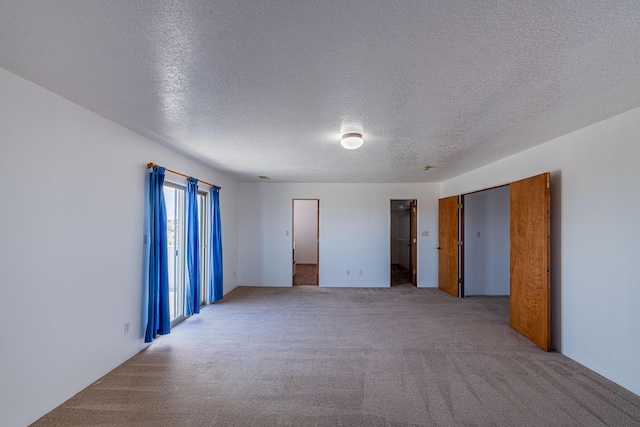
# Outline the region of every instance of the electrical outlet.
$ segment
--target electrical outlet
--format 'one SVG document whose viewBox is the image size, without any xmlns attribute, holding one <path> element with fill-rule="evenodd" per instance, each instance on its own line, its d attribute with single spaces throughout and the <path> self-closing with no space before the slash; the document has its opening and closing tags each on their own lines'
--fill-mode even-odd
<svg viewBox="0 0 640 427">
<path fill-rule="evenodd" d="M 363 274 L 363 270 L 359 270 L 359 276 L 362 276 Z"/>
<path fill-rule="evenodd" d="M 346 273 L 347 276 L 350 275 L 350 270 L 347 270 Z"/>
<path fill-rule="evenodd" d="M 422 234 L 421 232 L 422 237 L 428 237 L 429 235 L 429 231 L 422 231 Z"/>
<path fill-rule="evenodd" d="M 125 335 L 129 333 L 130 329 L 130 322 L 125 322 L 124 325 L 124 333 Z"/>
</svg>

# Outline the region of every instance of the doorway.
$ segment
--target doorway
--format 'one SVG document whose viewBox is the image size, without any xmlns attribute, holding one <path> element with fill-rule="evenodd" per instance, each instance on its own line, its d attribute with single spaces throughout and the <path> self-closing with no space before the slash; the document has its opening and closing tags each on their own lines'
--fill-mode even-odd
<svg viewBox="0 0 640 427">
<path fill-rule="evenodd" d="M 507 184 L 509 191 L 509 248 L 510 268 L 509 307 L 511 327 L 526 337 L 546 351 L 550 349 L 550 174 L 549 172 Z M 465 206 L 464 200 L 468 195 L 454 196 L 439 200 L 438 288 L 455 296 L 465 295 L 464 258 L 465 251 L 461 250 L 466 241 L 464 228 Z"/>
<path fill-rule="evenodd" d="M 463 256 L 462 271 L 463 284 L 461 296 L 508 296 L 510 291 L 510 186 L 502 186 L 463 195 L 464 212 L 463 237 Z"/>
<path fill-rule="evenodd" d="M 413 199 L 407 199 L 403 200 L 390 200 L 390 282 L 390 286 L 407 285 L 417 286 L 417 200 Z"/>
<path fill-rule="evenodd" d="M 292 266 L 292 285 L 319 285 L 319 199 L 293 199 Z"/>
</svg>

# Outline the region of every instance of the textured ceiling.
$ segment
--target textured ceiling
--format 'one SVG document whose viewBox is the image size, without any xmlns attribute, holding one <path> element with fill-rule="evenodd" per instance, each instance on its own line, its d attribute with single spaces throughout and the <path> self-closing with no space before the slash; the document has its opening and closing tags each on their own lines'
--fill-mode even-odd
<svg viewBox="0 0 640 427">
<path fill-rule="evenodd" d="M 257 181 L 257 175 L 267 175 L 275 182 L 439 182 L 640 105 L 640 2 L 591 0 L 569 1 L 393 1 L 389 0 L 207 1 L 3 0 L 0 4 L 0 66 L 157 141 L 172 146 L 240 180 Z M 366 144 L 359 150 L 347 151 L 338 144 L 341 131 L 363 132 Z M 420 167 L 427 164 L 435 167 L 425 173 Z"/>
</svg>

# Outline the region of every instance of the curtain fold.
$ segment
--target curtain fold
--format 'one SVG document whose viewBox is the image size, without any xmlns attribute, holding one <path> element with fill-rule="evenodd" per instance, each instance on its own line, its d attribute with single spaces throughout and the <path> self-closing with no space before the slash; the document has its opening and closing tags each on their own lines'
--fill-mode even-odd
<svg viewBox="0 0 640 427">
<path fill-rule="evenodd" d="M 211 302 L 215 302 L 223 298 L 223 280 L 222 239 L 221 222 L 219 204 L 219 197 L 220 187 L 214 186 L 210 192 L 211 207 L 210 248 L 210 268 L 209 291 L 209 297 Z"/>
<path fill-rule="evenodd" d="M 169 288 L 167 248 L 166 212 L 164 197 L 164 176 L 165 168 L 154 165 L 148 177 L 147 194 L 145 210 L 146 215 L 145 222 L 146 231 L 145 235 L 147 245 L 146 262 L 148 269 L 145 277 L 147 297 L 147 322 L 145 336 L 145 342 L 150 342 L 159 335 L 168 334 L 170 330 Z"/>
<path fill-rule="evenodd" d="M 198 192 L 198 180 L 189 176 L 187 183 L 186 196 L 186 254 L 187 270 L 185 292 L 185 316 L 200 313 L 200 257 L 198 221 L 198 202 L 197 198 Z"/>
</svg>

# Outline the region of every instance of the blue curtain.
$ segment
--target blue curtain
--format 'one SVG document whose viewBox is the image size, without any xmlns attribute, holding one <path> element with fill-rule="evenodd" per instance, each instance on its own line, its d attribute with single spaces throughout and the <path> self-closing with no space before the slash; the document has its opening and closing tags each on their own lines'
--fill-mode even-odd
<svg viewBox="0 0 640 427">
<path fill-rule="evenodd" d="M 186 197 L 186 237 L 187 271 L 185 297 L 185 316 L 200 313 L 200 263 L 198 221 L 198 203 L 197 198 L 198 192 L 197 179 L 190 177 L 187 182 Z"/>
<path fill-rule="evenodd" d="M 220 187 L 214 186 L 211 190 L 210 194 L 211 206 L 211 215 L 210 252 L 210 272 L 209 293 L 211 302 L 215 302 L 223 298 L 223 282 L 222 237 L 219 203 L 219 195 Z"/>
<path fill-rule="evenodd" d="M 147 184 L 147 194 L 145 210 L 146 216 L 145 220 L 147 249 L 146 258 L 148 268 L 145 280 L 148 300 L 147 315 L 147 322 L 145 336 L 145 342 L 150 342 L 159 335 L 168 334 L 170 330 L 169 287 L 167 251 L 166 211 L 163 188 L 165 168 L 158 166 L 153 166 Z"/>
</svg>

